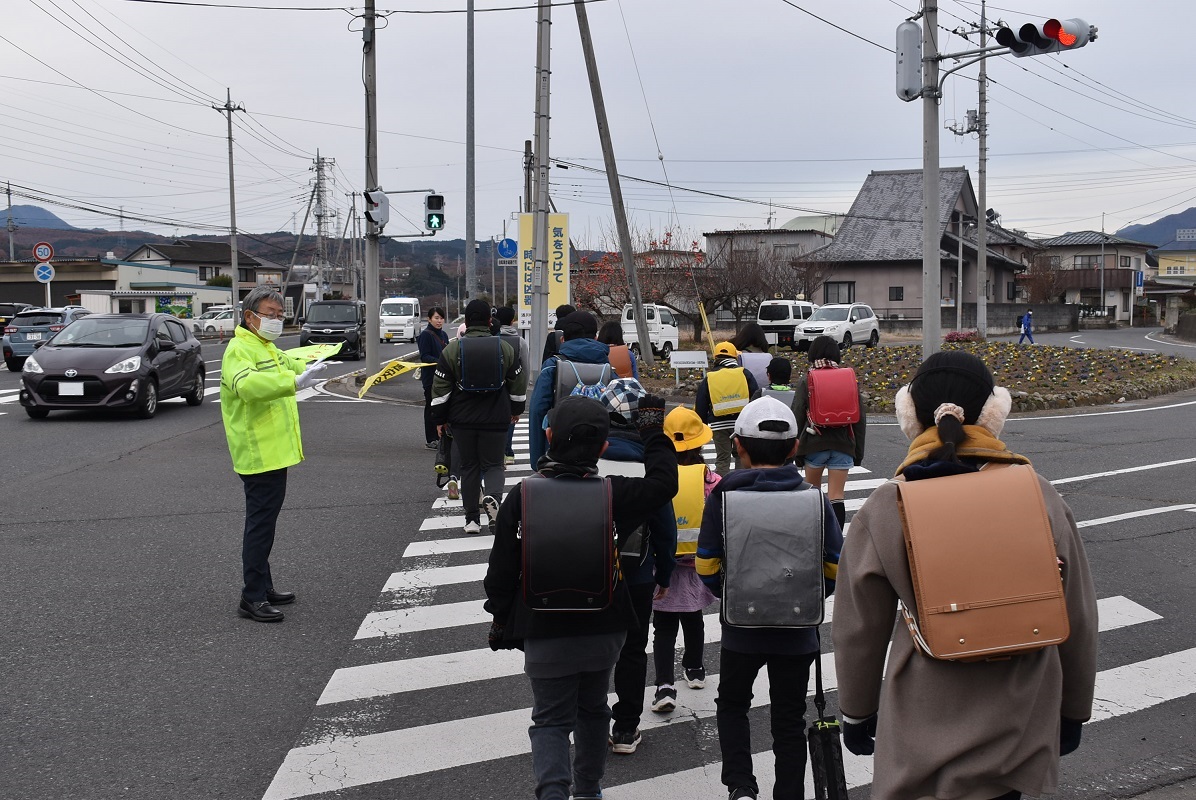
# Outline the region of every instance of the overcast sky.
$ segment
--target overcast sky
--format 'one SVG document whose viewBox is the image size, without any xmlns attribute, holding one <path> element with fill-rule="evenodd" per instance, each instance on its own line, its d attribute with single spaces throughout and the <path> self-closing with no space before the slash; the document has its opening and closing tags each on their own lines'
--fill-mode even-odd
<svg viewBox="0 0 1196 800">
<path fill-rule="evenodd" d="M 123 0 L 8 0 L 0 32 L 0 179 L 81 204 L 123 206 L 127 214 L 179 221 L 176 228 L 127 221 L 125 228 L 184 234 L 228 224 L 226 121 L 209 106 L 230 94 L 249 111 L 235 116 L 238 227 L 251 233 L 291 229 L 302 220 L 315 152 L 336 160 L 334 200 L 342 210 L 365 181 L 360 20 L 345 12 L 188 7 Z M 635 228 L 646 233 L 677 227 L 683 240 L 714 229 L 761 228 L 809 212 L 845 212 L 870 170 L 921 168 L 921 107 L 898 100 L 894 90 L 894 32 L 917 0 L 600 0 L 587 5 L 621 173 L 674 184 L 674 191 L 626 180 L 623 187 Z M 1011 23 L 1080 16 L 1099 27 L 1099 40 L 1067 56 L 989 59 L 989 205 L 1003 214 L 1003 224 L 1043 236 L 1081 229 L 1117 228 L 1196 205 L 1196 113 L 1192 113 L 1189 23 L 1196 22 L 1196 4 L 1185 0 L 996 0 L 988 15 Z M 394 13 L 377 36 L 381 180 L 386 189 L 433 187 L 447 196 L 447 239 L 465 235 L 465 14 Z M 535 10 L 480 12 L 488 7 L 532 5 L 532 0 L 476 0 L 477 233 L 480 239 L 500 234 L 523 193 L 522 148 L 534 131 Z M 553 8 L 552 157 L 602 166 L 573 7 Z M 575 169 L 552 169 L 552 194 L 581 245 L 600 246 L 612 216 L 604 176 Z M 940 48 L 948 53 L 975 47 L 949 31 L 979 19 L 978 1 L 940 0 Z M 977 107 L 976 66 L 947 80 L 940 114 L 945 125 Z M 942 131 L 942 166 L 968 166 L 976 183 L 977 140 Z M 395 196 L 388 234 L 413 233 L 421 220 L 422 198 Z M 378 0 L 379 10 L 458 10 L 466 0 Z M 117 220 L 67 208 L 46 206 L 76 226 L 117 228 Z M 337 0 L 224 0 L 228 5 L 329 6 Z M 732 195 L 741 201 L 703 197 L 679 186 Z M 857 39 L 797 9 L 794 4 L 859 35 Z"/>
</svg>

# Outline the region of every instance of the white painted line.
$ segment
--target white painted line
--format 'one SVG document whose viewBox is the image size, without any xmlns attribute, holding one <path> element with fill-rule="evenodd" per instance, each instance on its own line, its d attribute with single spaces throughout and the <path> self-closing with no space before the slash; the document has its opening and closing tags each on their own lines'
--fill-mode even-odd
<svg viewBox="0 0 1196 800">
<path fill-rule="evenodd" d="M 1196 647 L 1101 672 L 1097 674 L 1092 721 L 1099 721 L 1142 710 L 1196 693 Z"/>
<path fill-rule="evenodd" d="M 463 626 L 492 621 L 491 616 L 485 611 L 481 599 L 465 602 L 414 607 L 367 614 L 354 638 L 363 639 Z"/>
<path fill-rule="evenodd" d="M 494 538 L 491 534 L 458 538 L 418 542 L 414 542 L 408 545 L 403 554 L 404 558 L 447 554 L 492 549 Z"/>
<path fill-rule="evenodd" d="M 1196 508 L 1196 504 L 1181 504 L 1177 505 L 1147 509 L 1100 518 L 1077 522 L 1077 528 L 1084 528 L 1093 526 L 1118 522 L 1130 519 L 1176 511 L 1192 510 Z"/>
<path fill-rule="evenodd" d="M 465 523 L 466 519 L 464 515 L 448 515 L 444 516 L 425 518 L 421 524 L 419 531 L 435 530 L 462 529 Z"/>
<path fill-rule="evenodd" d="M 1151 348 L 1133 347 L 1110 345 L 1110 349 L 1119 349 L 1128 350 L 1136 352 L 1157 352 L 1157 350 Z"/>
<path fill-rule="evenodd" d="M 1161 619 L 1162 616 L 1143 606 L 1123 596 L 1115 596 L 1098 600 L 1098 609 L 1099 631 L 1103 632 Z"/>
<path fill-rule="evenodd" d="M 481 583 L 487 571 L 488 563 L 400 571 L 392 574 L 382 589 L 383 592 L 402 592 L 433 588 L 434 587 L 467 583 Z"/>
<path fill-rule="evenodd" d="M 1007 424 L 1028 421 L 1039 421 L 1103 416 L 1160 411 L 1196 405 L 1196 400 L 1167 405 L 1142 408 L 1136 408 L 1114 411 L 1107 411 L 1086 413 L 1060 414 L 1038 416 L 1008 417 Z M 896 425 L 892 423 L 887 425 Z"/>
<path fill-rule="evenodd" d="M 19 393 L 20 389 L 19 388 L 15 389 L 0 389 L 0 394 L 4 394 Z"/>
<path fill-rule="evenodd" d="M 433 510 L 444 509 L 459 509 L 463 508 L 463 503 L 460 499 L 454 500 L 447 499 L 447 496 L 441 496 L 434 501 L 432 506 Z M 502 498 L 504 501 L 507 495 L 505 492 Z M 511 468 L 508 464 L 507 469 Z"/>
<path fill-rule="evenodd" d="M 1190 344 L 1186 344 L 1175 342 L 1168 342 L 1154 338 L 1155 334 L 1151 333 L 1144 336 L 1147 340 L 1169 346 L 1174 346 L 1192 348 L 1196 348 L 1196 345 Z"/>
<path fill-rule="evenodd" d="M 19 394 L 15 394 L 10 396 L 0 398 L 0 403 L 11 403 L 19 401 Z"/>
<path fill-rule="evenodd" d="M 1192 463 L 1196 462 L 1196 458 L 1181 459 L 1126 468 L 1059 479 L 1049 481 L 1053 486 L 1086 480 L 1161 468 Z"/>
</svg>

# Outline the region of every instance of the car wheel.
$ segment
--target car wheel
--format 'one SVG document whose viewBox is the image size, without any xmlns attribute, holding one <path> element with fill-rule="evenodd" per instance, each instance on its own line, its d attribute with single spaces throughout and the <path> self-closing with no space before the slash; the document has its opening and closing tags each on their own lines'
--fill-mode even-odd
<svg viewBox="0 0 1196 800">
<path fill-rule="evenodd" d="M 661 358 L 668 360 L 673 350 L 671 342 L 666 342 L 662 345 L 661 352 Z"/>
<path fill-rule="evenodd" d="M 635 354 L 638 359 L 641 355 L 640 349 L 638 343 L 634 343 L 630 345 L 630 351 Z"/>
<path fill-rule="evenodd" d="M 842 342 L 841 349 L 845 349 L 849 348 L 852 344 L 852 337 L 850 332 L 844 334 L 844 338 Z"/>
<path fill-rule="evenodd" d="M 45 419 L 49 413 L 48 409 L 37 407 L 30 407 L 26 406 L 25 410 L 28 416 L 33 419 Z"/>
<path fill-rule="evenodd" d="M 156 382 L 153 378 L 146 378 L 144 381 L 144 387 L 136 411 L 136 415 L 142 419 L 150 419 L 155 415 L 158 405 L 158 390 Z"/>
<path fill-rule="evenodd" d="M 213 334 L 217 332 L 215 326 L 209 325 L 204 328 L 204 332 L 208 334 Z"/>
<path fill-rule="evenodd" d="M 868 341 L 867 346 L 873 348 L 877 346 L 879 341 L 879 335 L 877 330 L 873 330 Z"/>
<path fill-rule="evenodd" d="M 203 401 L 205 394 L 205 375 L 202 369 L 197 369 L 195 373 L 195 385 L 192 391 L 186 395 L 185 399 L 188 405 L 193 406 L 199 406 Z"/>
<path fill-rule="evenodd" d="M 9 372 L 20 373 L 23 367 L 25 359 L 20 357 L 12 358 L 5 359 L 5 364 Z"/>
</svg>

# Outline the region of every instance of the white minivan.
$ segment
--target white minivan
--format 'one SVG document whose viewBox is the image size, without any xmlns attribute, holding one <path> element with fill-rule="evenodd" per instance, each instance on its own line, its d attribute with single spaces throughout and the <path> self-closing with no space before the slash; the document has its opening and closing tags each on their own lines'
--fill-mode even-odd
<svg viewBox="0 0 1196 800">
<path fill-rule="evenodd" d="M 803 300 L 793 300 L 775 299 L 763 301 L 759 306 L 756 321 L 766 334 L 775 334 L 776 338 L 775 343 L 778 348 L 795 348 L 794 337 L 795 328 L 811 316 L 820 306 Z"/>
<path fill-rule="evenodd" d="M 380 314 L 380 342 L 414 341 L 418 335 L 421 318 L 419 298 L 409 297 L 392 297 L 382 300 Z"/>
<path fill-rule="evenodd" d="M 664 358 L 679 346 L 679 332 L 677 320 L 671 309 L 661 305 L 645 304 L 644 310 L 649 337 L 653 352 Z M 628 304 L 623 307 L 621 323 L 624 342 L 634 351 L 639 352 L 638 337 L 632 306 Z"/>
</svg>

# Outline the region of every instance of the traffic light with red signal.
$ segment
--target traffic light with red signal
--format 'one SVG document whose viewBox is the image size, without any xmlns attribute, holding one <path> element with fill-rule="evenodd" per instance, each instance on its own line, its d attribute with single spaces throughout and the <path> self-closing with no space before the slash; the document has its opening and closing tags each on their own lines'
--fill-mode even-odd
<svg viewBox="0 0 1196 800">
<path fill-rule="evenodd" d="M 1027 23 L 1016 29 L 1004 26 L 997 31 L 995 38 L 1001 46 L 1008 47 L 1014 56 L 1023 57 L 1065 52 L 1069 52 L 1080 48 L 1097 38 L 1097 28 L 1078 18 L 1063 20 L 1049 19 L 1040 24 Z"/>
</svg>

